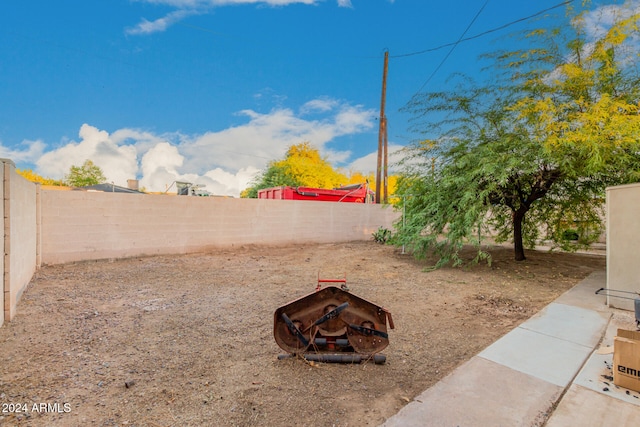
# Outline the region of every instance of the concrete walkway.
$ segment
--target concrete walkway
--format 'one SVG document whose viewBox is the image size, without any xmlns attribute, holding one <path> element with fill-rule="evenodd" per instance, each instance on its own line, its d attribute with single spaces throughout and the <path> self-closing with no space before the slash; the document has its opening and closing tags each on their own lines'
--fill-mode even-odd
<svg viewBox="0 0 640 427">
<path fill-rule="evenodd" d="M 619 328 L 635 330 L 634 313 L 608 308 L 604 302 L 606 297 L 594 294 L 596 290 L 606 285 L 606 272 L 597 272 L 588 277 L 531 318 L 455 370 L 441 381 L 418 396 L 398 413 L 384 422 L 383 427 L 435 426 L 440 427 L 497 427 L 532 426 L 563 427 L 575 426 L 620 427 L 640 425 L 640 393 L 616 387 L 606 376 L 611 376 L 612 352 L 613 338 Z"/>
</svg>

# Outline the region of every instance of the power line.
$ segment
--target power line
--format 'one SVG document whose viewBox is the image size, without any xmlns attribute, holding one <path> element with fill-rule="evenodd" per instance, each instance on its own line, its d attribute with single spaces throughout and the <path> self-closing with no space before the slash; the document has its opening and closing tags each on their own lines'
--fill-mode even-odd
<svg viewBox="0 0 640 427">
<path fill-rule="evenodd" d="M 466 38 L 459 39 L 458 41 L 445 44 L 419 51 L 403 54 L 395 55 L 391 55 L 390 58 L 399 58 L 419 55 L 439 50 L 448 47 L 457 45 L 464 42 L 479 38 L 488 34 L 496 32 L 518 23 L 526 21 L 550 11 L 572 3 L 576 0 L 568 0 L 550 7 L 525 17 L 515 20 L 503 25 Z"/>
<path fill-rule="evenodd" d="M 451 46 L 451 48 L 445 56 L 431 74 L 420 88 L 418 91 L 419 92 L 427 85 L 439 70 L 460 42 L 461 42 L 468 31 L 475 22 L 487 5 L 490 0 L 486 0 L 485 2 L 468 25 L 457 41 Z"/>
</svg>

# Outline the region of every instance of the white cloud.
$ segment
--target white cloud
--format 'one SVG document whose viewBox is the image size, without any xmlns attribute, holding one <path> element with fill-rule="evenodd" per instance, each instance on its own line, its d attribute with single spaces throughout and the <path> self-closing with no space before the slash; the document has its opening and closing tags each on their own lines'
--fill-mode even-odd
<svg viewBox="0 0 640 427">
<path fill-rule="evenodd" d="M 584 32 L 587 42 L 582 48 L 581 56 L 585 57 L 592 54 L 596 46 L 596 41 L 603 38 L 613 25 L 636 14 L 640 13 L 640 0 L 630 0 L 622 4 L 610 4 L 600 6 L 586 12 L 578 18 L 574 25 L 578 25 Z M 624 66 L 628 65 L 635 66 L 638 52 L 640 49 L 640 40 L 635 32 L 632 32 L 629 38 L 625 42 L 627 49 L 619 50 L 616 54 L 616 59 Z M 569 60 L 577 60 L 577 55 L 566 59 Z M 557 72 L 554 72 L 550 79 L 557 78 Z"/>
<path fill-rule="evenodd" d="M 125 32 L 132 35 L 149 34 L 161 31 L 164 31 L 172 25 L 191 15 L 204 13 L 217 7 L 239 5 L 261 5 L 275 7 L 281 7 L 296 4 L 315 5 L 323 0 L 136 0 L 139 2 L 174 7 L 178 10 L 169 13 L 163 17 L 150 21 L 144 18 L 134 27 L 126 29 Z M 352 8 L 351 0 L 337 0 L 338 7 L 343 7 Z"/>
<path fill-rule="evenodd" d="M 310 5 L 318 3 L 320 0 L 137 0 L 138 2 L 163 5 L 171 6 L 182 9 L 189 9 L 213 7 L 248 4 L 262 4 L 272 6 L 284 6 L 292 4 L 306 4 Z"/>
<path fill-rule="evenodd" d="M 183 9 L 174 11 L 161 18 L 159 18 L 153 21 L 149 21 L 143 18 L 135 27 L 124 30 L 126 34 L 136 35 L 143 34 L 149 34 L 157 32 L 164 31 L 169 27 L 189 16 L 200 13 L 195 10 L 187 9 Z"/>
<path fill-rule="evenodd" d="M 162 142 L 166 142 L 169 139 L 177 138 L 178 134 L 172 135 L 159 136 L 152 133 L 136 129 L 123 128 L 111 134 L 110 139 L 117 145 L 132 145 L 136 147 L 137 152 L 145 153 L 155 146 Z"/>
<path fill-rule="evenodd" d="M 365 175 L 372 173 L 376 174 L 377 168 L 377 152 L 373 152 L 351 162 L 347 168 L 347 170 L 362 172 Z M 387 147 L 388 152 L 387 159 L 388 173 L 395 173 L 396 169 L 395 165 L 400 159 L 399 155 L 404 146 L 393 144 L 389 144 Z"/>
<path fill-rule="evenodd" d="M 364 114 L 361 106 L 355 106 L 345 105 L 341 107 L 339 112 L 336 117 L 336 128 L 339 134 L 348 134 L 355 133 L 363 129 L 368 129 L 374 118 L 375 112 L 370 110 L 370 115 Z"/>
<path fill-rule="evenodd" d="M 304 104 L 301 108 L 301 112 L 305 114 L 308 113 L 329 111 L 338 105 L 338 102 L 335 100 L 327 98 L 320 98 L 308 102 Z"/>
<path fill-rule="evenodd" d="M 594 40 L 603 36 L 611 27 L 616 22 L 631 17 L 632 15 L 640 13 L 640 0 L 631 0 L 619 5 L 612 4 L 600 6 L 588 12 L 582 17 L 586 33 L 589 38 Z"/>
<path fill-rule="evenodd" d="M 0 145 L 0 153 L 16 162 L 36 164 L 35 172 L 43 176 L 58 179 L 64 178 L 71 166 L 79 166 L 89 159 L 102 169 L 108 181 L 125 187 L 128 179 L 139 179 L 140 187 L 153 192 L 166 191 L 174 181 L 185 181 L 204 185 L 209 192 L 218 195 L 238 196 L 251 180 L 269 161 L 282 158 L 289 146 L 308 141 L 334 164 L 344 164 L 352 158 L 352 152 L 328 149 L 327 145 L 339 137 L 358 134 L 370 130 L 375 124 L 375 111 L 329 99 L 324 99 L 307 102 L 298 114 L 287 108 L 278 108 L 267 113 L 245 110 L 238 113 L 247 119 L 244 124 L 218 131 L 212 131 L 199 135 L 188 135 L 177 133 L 157 134 L 143 130 L 124 128 L 110 133 L 87 124 L 81 126 L 77 141 L 71 141 L 60 147 L 47 151 L 43 141 L 24 141 L 25 150 L 8 150 Z M 312 119 L 303 114 L 310 111 L 308 106 L 315 106 Z M 355 163 L 356 168 L 367 163 L 363 160 Z"/>
<path fill-rule="evenodd" d="M 230 173 L 219 168 L 207 172 L 204 176 L 195 178 L 192 182 L 205 185 L 207 190 L 213 194 L 222 194 L 239 195 L 241 191 L 248 187 L 253 178 L 260 170 L 250 166 L 241 169 L 235 173 Z"/>
<path fill-rule="evenodd" d="M 333 110 L 324 111 L 333 115 L 322 119 L 306 120 L 297 115 L 291 109 L 282 108 L 263 114 L 250 110 L 245 110 L 240 113 L 250 118 L 248 123 L 217 132 L 210 132 L 185 141 L 181 145 L 181 151 L 188 159 L 185 165 L 188 169 L 201 172 L 212 163 L 227 170 L 251 167 L 263 168 L 269 160 L 281 158 L 289 146 L 307 141 L 323 152 L 325 145 L 337 137 L 360 133 L 373 127 L 375 114 L 374 110 L 367 110 L 360 106 L 342 105 L 335 101 Z"/>
<path fill-rule="evenodd" d="M 63 178 L 72 165 L 82 165 L 88 158 L 101 168 L 108 180 L 118 185 L 126 184 L 126 180 L 135 177 L 137 169 L 136 148 L 130 145 L 119 146 L 111 139 L 106 131 L 101 131 L 91 125 L 83 124 L 79 130 L 80 142 L 72 142 L 62 147 L 44 154 L 35 162 L 39 174 L 48 177 Z"/>
<path fill-rule="evenodd" d="M 9 149 L 0 143 L 0 158 L 5 158 L 10 159 L 16 163 L 34 163 L 37 159 L 41 157 L 45 149 L 45 144 L 40 140 L 32 141 L 24 140 L 21 145 L 27 148 L 24 150 Z"/>
<path fill-rule="evenodd" d="M 189 16 L 202 14 L 215 7 L 236 5 L 243 4 L 262 4 L 270 6 L 284 6 L 295 3 L 310 4 L 315 4 L 318 0 L 137 0 L 143 3 L 148 3 L 162 5 L 172 6 L 178 9 L 160 18 L 150 21 L 144 18 L 134 27 L 125 29 L 125 33 L 133 35 L 148 34 L 164 31 L 174 24 L 181 21 Z"/>
</svg>

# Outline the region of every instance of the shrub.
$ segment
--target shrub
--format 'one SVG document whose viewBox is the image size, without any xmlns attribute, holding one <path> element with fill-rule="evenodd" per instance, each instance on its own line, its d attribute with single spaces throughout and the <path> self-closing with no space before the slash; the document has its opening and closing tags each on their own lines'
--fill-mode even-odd
<svg viewBox="0 0 640 427">
<path fill-rule="evenodd" d="M 372 233 L 374 240 L 375 241 L 383 244 L 387 242 L 391 237 L 391 230 L 385 228 L 381 226 L 380 226 L 376 232 Z"/>
</svg>

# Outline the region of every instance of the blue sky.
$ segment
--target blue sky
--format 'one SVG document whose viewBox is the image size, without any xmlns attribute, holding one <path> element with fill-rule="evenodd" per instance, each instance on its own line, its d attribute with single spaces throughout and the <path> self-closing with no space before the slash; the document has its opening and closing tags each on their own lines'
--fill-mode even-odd
<svg viewBox="0 0 640 427">
<path fill-rule="evenodd" d="M 288 146 L 308 140 L 337 167 L 367 173 L 375 170 L 384 51 L 390 54 L 386 106 L 391 152 L 415 139 L 408 129 L 408 116 L 400 110 L 416 92 L 442 89 L 449 75 L 459 72 L 477 75 L 482 67 L 477 55 L 510 46 L 509 34 L 525 28 L 554 25 L 564 19 L 564 7 L 548 12 L 542 20 L 527 20 L 455 46 L 420 54 L 405 56 L 486 32 L 560 4 L 563 0 L 457 0 L 442 2 L 415 0 L 19 0 L 0 3 L 0 157 L 12 159 L 20 169 L 31 169 L 43 176 L 61 180 L 72 165 L 79 165 L 89 158 L 102 168 L 109 181 L 121 186 L 134 177 L 149 191 L 163 191 L 175 180 L 204 184 L 210 193 L 237 196 L 255 174 L 271 160 L 282 158 Z"/>
</svg>

